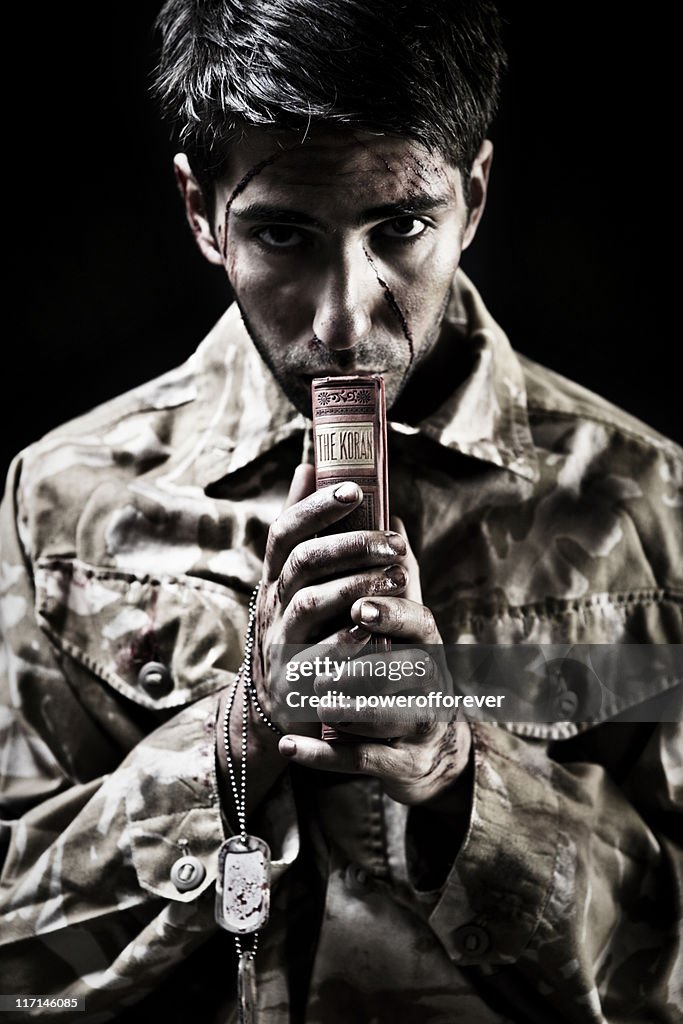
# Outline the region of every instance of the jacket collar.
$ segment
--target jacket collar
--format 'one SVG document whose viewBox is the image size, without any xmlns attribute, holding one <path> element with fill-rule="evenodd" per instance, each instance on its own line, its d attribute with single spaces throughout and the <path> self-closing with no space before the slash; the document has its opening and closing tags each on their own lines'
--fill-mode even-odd
<svg viewBox="0 0 683 1024">
<path fill-rule="evenodd" d="M 479 294 L 462 270 L 457 271 L 446 317 L 463 334 L 472 350 L 472 371 L 439 409 L 415 426 L 391 422 L 389 429 L 407 435 L 424 435 L 443 447 L 503 468 L 529 481 L 538 479 L 538 466 L 528 421 L 525 383 L 522 368 L 504 332 L 490 315 Z M 308 436 L 311 423 L 294 408 L 261 359 L 244 326 L 237 305 L 233 303 L 192 356 L 196 368 L 201 406 L 199 420 L 200 435 L 194 448 L 192 476 L 203 488 L 247 465 L 295 433 Z"/>
</svg>

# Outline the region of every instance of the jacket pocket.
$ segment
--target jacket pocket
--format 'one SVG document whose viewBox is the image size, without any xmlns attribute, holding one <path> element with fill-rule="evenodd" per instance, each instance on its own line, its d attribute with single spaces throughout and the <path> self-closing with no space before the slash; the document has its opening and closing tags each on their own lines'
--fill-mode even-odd
<svg viewBox="0 0 683 1024">
<path fill-rule="evenodd" d="M 227 685 L 241 663 L 243 638 L 247 619 L 246 607 L 235 593 L 217 584 L 197 578 L 159 575 L 138 575 L 90 565 L 76 559 L 46 559 L 36 566 L 36 613 L 40 625 L 57 646 L 137 704 L 154 709 L 182 706 Z"/>
</svg>

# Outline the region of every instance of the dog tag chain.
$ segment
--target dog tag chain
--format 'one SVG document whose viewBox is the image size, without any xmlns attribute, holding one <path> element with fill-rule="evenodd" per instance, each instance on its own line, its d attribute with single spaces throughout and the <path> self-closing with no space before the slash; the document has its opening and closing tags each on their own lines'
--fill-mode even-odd
<svg viewBox="0 0 683 1024">
<path fill-rule="evenodd" d="M 281 731 L 267 718 L 260 705 L 251 678 L 251 666 L 256 602 L 259 588 L 258 584 L 251 598 L 243 664 L 232 686 L 225 705 L 223 737 L 231 786 L 240 833 L 230 837 L 221 846 L 218 856 L 218 872 L 216 885 L 215 918 L 220 927 L 234 934 L 238 963 L 237 987 L 240 1024 L 257 1024 L 257 1011 L 255 961 L 259 931 L 268 921 L 270 899 L 271 863 L 269 847 L 263 840 L 246 833 L 246 788 L 250 700 L 264 722 L 277 734 L 282 735 Z M 243 693 L 239 785 L 234 765 L 230 742 L 230 717 L 240 680 L 243 684 Z M 252 936 L 250 948 L 243 948 L 242 936 Z"/>
</svg>

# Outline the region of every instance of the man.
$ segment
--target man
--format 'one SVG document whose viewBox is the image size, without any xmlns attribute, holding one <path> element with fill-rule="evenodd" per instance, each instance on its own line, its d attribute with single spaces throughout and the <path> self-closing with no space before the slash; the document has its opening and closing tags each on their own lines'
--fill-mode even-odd
<svg viewBox="0 0 683 1024">
<path fill-rule="evenodd" d="M 325 744 L 317 721 L 302 725 L 285 718 L 269 663 L 279 645 L 343 644 L 363 659 L 373 633 L 438 651 L 442 644 L 675 644 L 681 642 L 680 449 L 587 391 L 516 355 L 457 265 L 483 213 L 493 151 L 485 133 L 494 111 L 503 61 L 495 12 L 489 3 L 249 2 L 170 0 L 159 16 L 163 42 L 157 88 L 182 146 L 174 164 L 190 224 L 203 255 L 224 267 L 237 300 L 186 365 L 54 432 L 14 462 L 3 518 L 3 615 L 7 655 L 3 781 L 8 803 L 2 895 L 6 992 L 85 998 L 86 1018 L 134 1020 L 151 1010 L 190 1014 L 201 1020 L 235 1019 L 237 959 L 231 938 L 214 921 L 214 886 L 223 839 L 240 828 L 243 799 L 249 833 L 268 842 L 273 860 L 272 907 L 253 962 L 259 1018 L 268 1022 L 675 1020 L 680 1013 L 676 817 L 680 804 L 680 730 L 650 705 L 680 681 L 655 665 L 646 679 L 626 676 L 597 701 L 592 686 L 542 677 L 539 696 L 556 708 L 549 720 L 505 726 L 434 716 L 344 715 L 345 743 Z M 310 454 L 310 380 L 316 376 L 373 372 L 385 377 L 390 415 L 391 531 L 332 533 L 363 497 L 353 483 L 314 491 Z M 251 659 L 238 677 L 248 631 Z M 248 674 L 259 704 L 248 701 Z"/>
</svg>

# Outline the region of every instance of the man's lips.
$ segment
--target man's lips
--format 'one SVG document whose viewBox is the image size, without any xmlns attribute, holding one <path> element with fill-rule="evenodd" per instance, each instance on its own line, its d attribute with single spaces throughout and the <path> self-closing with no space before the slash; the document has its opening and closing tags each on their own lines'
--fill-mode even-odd
<svg viewBox="0 0 683 1024">
<path fill-rule="evenodd" d="M 313 373 L 308 372 L 298 375 L 308 383 L 315 379 L 325 377 L 367 376 L 384 373 L 384 370 L 358 368 L 354 367 L 349 369 L 331 368 L 325 368 Z"/>
</svg>

